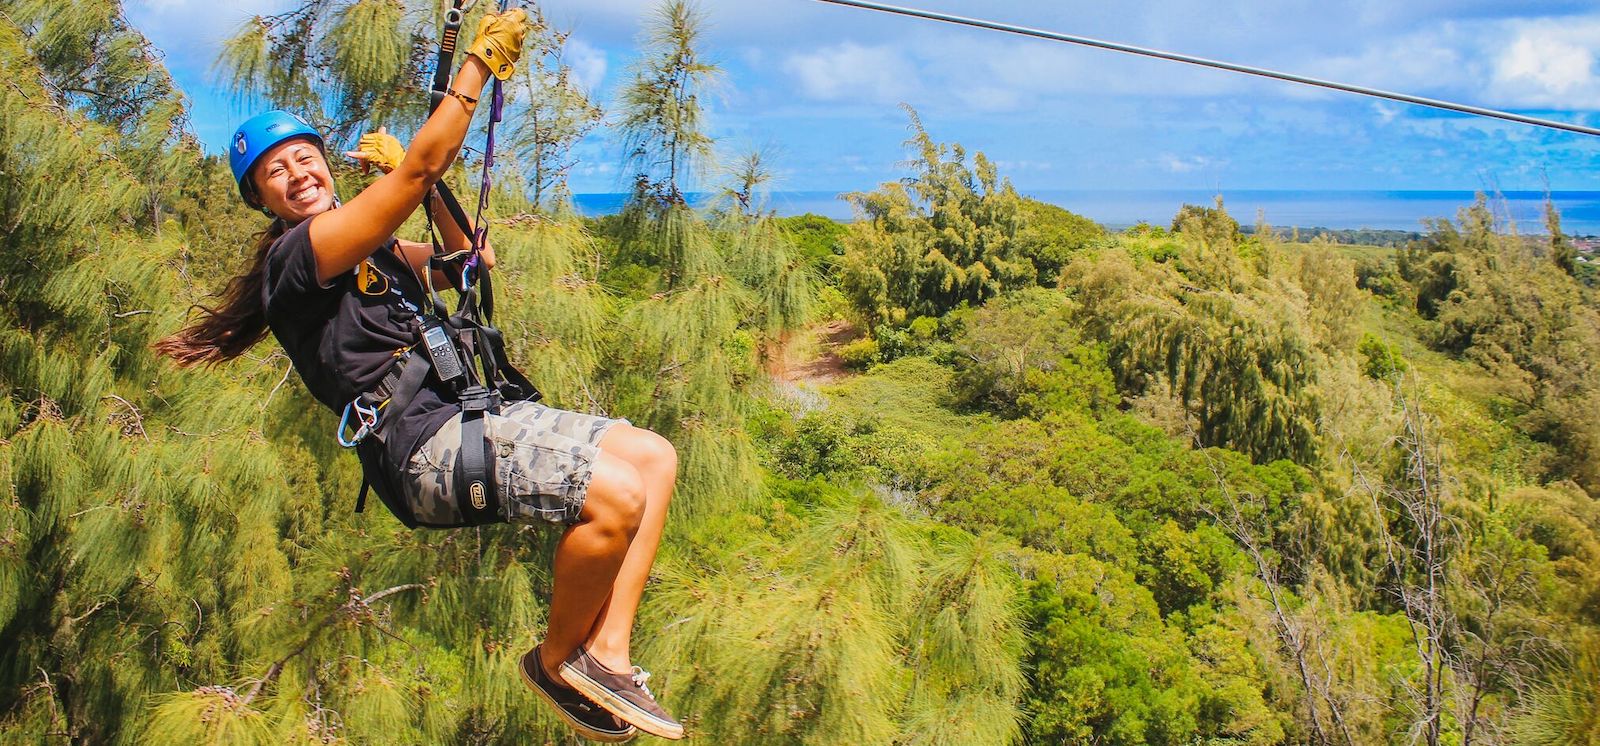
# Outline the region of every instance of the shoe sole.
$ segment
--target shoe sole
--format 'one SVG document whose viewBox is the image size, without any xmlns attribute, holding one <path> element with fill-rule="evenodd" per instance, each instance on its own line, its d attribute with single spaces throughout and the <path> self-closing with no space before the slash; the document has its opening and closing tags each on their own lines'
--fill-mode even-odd
<svg viewBox="0 0 1600 746">
<path fill-rule="evenodd" d="M 561 671 L 566 682 L 573 688 L 619 718 L 652 735 L 671 740 L 678 740 L 684 738 L 685 732 L 681 724 L 667 722 L 621 698 L 603 685 L 590 678 L 569 664 L 563 663 Z"/>
<path fill-rule="evenodd" d="M 525 666 L 519 662 L 518 669 L 520 677 L 527 687 L 531 689 L 547 702 L 560 718 L 570 727 L 580 735 L 591 740 L 612 743 L 626 742 L 636 737 L 637 733 L 615 734 L 596 730 L 573 717 L 542 687 L 529 676 Z"/>
</svg>

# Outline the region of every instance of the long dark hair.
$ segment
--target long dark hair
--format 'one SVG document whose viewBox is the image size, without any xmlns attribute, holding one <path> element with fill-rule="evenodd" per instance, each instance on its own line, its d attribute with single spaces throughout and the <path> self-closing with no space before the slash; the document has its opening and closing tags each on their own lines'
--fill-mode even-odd
<svg viewBox="0 0 1600 746">
<path fill-rule="evenodd" d="M 265 310 L 262 300 L 263 282 L 263 267 L 267 253 L 274 242 L 286 232 L 288 227 L 281 219 L 275 218 L 266 229 L 255 235 L 255 250 L 247 270 L 231 279 L 219 294 L 220 304 L 215 308 L 197 304 L 193 308 L 199 311 L 199 318 L 179 331 L 156 342 L 153 347 L 157 353 L 171 357 L 179 366 L 213 365 L 231 360 L 241 355 L 265 337 L 268 332 Z"/>
</svg>

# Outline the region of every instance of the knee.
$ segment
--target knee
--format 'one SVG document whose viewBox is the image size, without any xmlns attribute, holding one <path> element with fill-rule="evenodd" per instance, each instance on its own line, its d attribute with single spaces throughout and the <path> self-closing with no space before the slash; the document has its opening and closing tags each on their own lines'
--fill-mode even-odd
<svg viewBox="0 0 1600 746">
<path fill-rule="evenodd" d="M 640 442 L 641 462 L 641 470 L 648 470 L 655 474 L 663 474 L 676 478 L 678 466 L 678 454 L 671 442 L 653 431 L 645 430 Z"/>
<path fill-rule="evenodd" d="M 637 470 L 625 462 L 618 460 L 597 465 L 596 470 L 602 478 L 592 480 L 585 507 L 590 521 L 605 532 L 630 539 L 634 536 L 642 522 L 646 504 L 646 496 L 644 484 Z"/>
</svg>

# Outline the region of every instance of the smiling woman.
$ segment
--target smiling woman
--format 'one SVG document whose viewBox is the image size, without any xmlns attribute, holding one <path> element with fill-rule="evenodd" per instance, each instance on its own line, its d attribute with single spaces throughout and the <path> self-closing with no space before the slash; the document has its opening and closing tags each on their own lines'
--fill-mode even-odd
<svg viewBox="0 0 1600 746">
<path fill-rule="evenodd" d="M 397 240 L 393 233 L 428 199 L 432 210 L 446 210 L 436 185 L 456 158 L 487 80 L 510 78 L 529 25 L 522 9 L 484 15 L 467 61 L 411 143 L 410 153 L 383 131 L 364 136 L 352 157 L 384 174 L 343 205 L 336 199 L 322 134 L 291 112 L 270 111 L 245 121 L 231 139 L 230 165 L 244 201 L 273 218 L 258 238 L 252 264 L 226 286 L 219 309 L 201 309 L 201 319 L 156 345 L 182 365 L 219 363 L 240 356 L 270 330 L 313 396 L 340 417 L 338 441 L 357 450 L 366 478 L 381 500 L 408 527 L 449 528 L 497 523 L 542 524 L 562 527 L 545 639 L 521 658 L 519 676 L 580 734 L 599 741 L 627 740 L 640 729 L 667 738 L 682 738 L 684 728 L 656 704 L 629 652 L 633 621 L 660 541 L 677 473 L 676 449 L 663 437 L 623 420 L 545 407 L 529 383 L 503 363 L 499 333 L 466 312 L 445 316 L 435 287 L 456 287 L 470 303 L 477 289 L 462 281 L 469 265 L 450 261 L 471 255 L 486 269 L 494 263 L 491 251 L 473 252 L 472 225 L 445 223 L 442 250 Z"/>
<path fill-rule="evenodd" d="M 258 178 L 244 182 L 252 184 L 250 191 L 258 193 L 271 202 L 262 204 L 263 209 L 292 223 L 297 223 L 331 208 L 334 200 L 332 180 L 325 157 L 317 143 L 304 139 L 281 143 L 262 156 Z M 259 179 L 263 186 L 258 190 L 252 185 Z"/>
</svg>

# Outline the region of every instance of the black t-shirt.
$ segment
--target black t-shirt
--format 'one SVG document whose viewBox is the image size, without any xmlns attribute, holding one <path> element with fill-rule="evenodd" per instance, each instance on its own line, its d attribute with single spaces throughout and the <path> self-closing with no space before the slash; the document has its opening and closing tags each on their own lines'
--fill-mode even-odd
<svg viewBox="0 0 1600 746">
<path fill-rule="evenodd" d="M 310 220 L 305 220 L 277 239 L 269 249 L 264 266 L 263 298 L 268 325 L 313 396 L 337 414 L 359 395 L 375 388 L 394 361 L 396 351 L 417 343 L 415 320 L 425 296 L 409 266 L 394 251 L 392 241 L 355 268 L 334 278 L 325 287 L 318 284 L 316 264 L 309 235 Z M 457 398 L 430 374 L 424 386 L 402 412 L 385 411 L 382 441 L 392 464 L 404 465 L 417 447 L 462 409 Z M 414 353 L 426 360 L 426 353 L 419 347 Z"/>
</svg>

